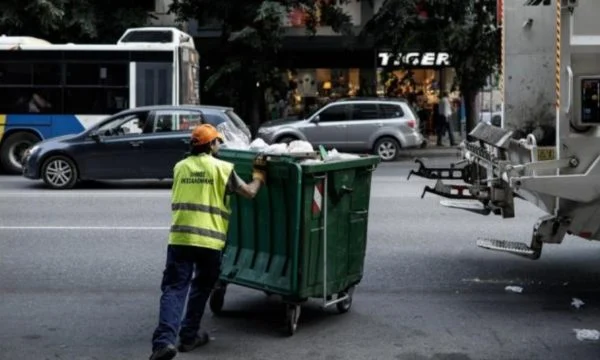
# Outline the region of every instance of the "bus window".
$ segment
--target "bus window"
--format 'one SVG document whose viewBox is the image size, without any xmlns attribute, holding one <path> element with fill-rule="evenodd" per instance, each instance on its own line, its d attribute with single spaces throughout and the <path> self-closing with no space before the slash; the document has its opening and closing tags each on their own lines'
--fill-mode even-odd
<svg viewBox="0 0 600 360">
<path fill-rule="evenodd" d="M 0 86 L 0 114 L 53 114 L 62 113 L 63 109 L 62 102 L 63 99 L 61 89 L 57 87 L 27 87 L 17 88 L 13 87 L 9 88 Z"/>
<path fill-rule="evenodd" d="M 47 85 L 53 86 L 60 87 L 62 83 L 62 69 L 61 64 L 57 63 L 33 63 L 33 83 L 35 86 L 40 85 L 40 86 Z"/>
<path fill-rule="evenodd" d="M 129 90 L 126 88 L 84 88 L 86 89 L 74 87 L 65 89 L 64 104 L 65 112 L 70 114 L 91 115 L 113 114 L 129 108 Z"/>
<path fill-rule="evenodd" d="M 25 85 L 30 86 L 32 83 L 32 67 L 31 63 L 5 62 L 7 63 L 0 63 L 0 86 L 13 85 Z"/>
<path fill-rule="evenodd" d="M 129 84 L 128 76 L 129 68 L 129 62 L 124 62 L 122 63 L 70 63 L 66 64 L 66 85 L 69 86 L 79 85 L 90 86 L 110 86 L 127 87 Z"/>
</svg>

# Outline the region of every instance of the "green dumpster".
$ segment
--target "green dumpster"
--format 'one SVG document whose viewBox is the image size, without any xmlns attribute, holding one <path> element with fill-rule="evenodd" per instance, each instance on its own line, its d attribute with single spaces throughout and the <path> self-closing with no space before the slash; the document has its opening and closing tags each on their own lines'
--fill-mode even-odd
<svg viewBox="0 0 600 360">
<path fill-rule="evenodd" d="M 288 155 L 269 155 L 267 183 L 252 201 L 234 195 L 231 200 L 232 213 L 230 219 L 228 239 L 224 252 L 220 279 L 211 295 L 209 304 L 213 313 L 218 314 L 222 311 L 227 285 L 232 284 L 249 288 L 280 296 L 287 305 L 286 320 L 288 334 L 293 335 L 296 331 L 302 303 L 311 298 L 320 298 L 325 308 L 335 305 L 342 314 L 350 309 L 354 287 L 361 281 L 366 250 L 371 181 L 372 173 L 381 159 L 375 156 L 362 156 L 356 159 L 322 162 L 302 163 L 302 157 Z M 250 181 L 256 152 L 239 150 L 221 149 L 217 156 L 234 164 L 237 173 L 245 180 Z"/>
</svg>

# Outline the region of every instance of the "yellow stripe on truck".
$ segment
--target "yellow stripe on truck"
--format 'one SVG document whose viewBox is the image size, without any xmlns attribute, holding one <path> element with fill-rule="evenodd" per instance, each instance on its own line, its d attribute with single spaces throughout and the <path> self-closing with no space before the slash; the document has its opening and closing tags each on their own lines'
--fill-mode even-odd
<svg viewBox="0 0 600 360">
<path fill-rule="evenodd" d="M 3 137 L 6 124 L 6 115 L 0 115 L 0 141 Z"/>
</svg>

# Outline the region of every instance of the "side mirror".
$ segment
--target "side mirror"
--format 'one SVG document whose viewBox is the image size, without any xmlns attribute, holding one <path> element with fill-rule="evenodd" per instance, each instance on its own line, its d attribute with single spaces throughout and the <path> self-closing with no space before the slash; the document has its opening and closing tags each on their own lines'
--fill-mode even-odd
<svg viewBox="0 0 600 360">
<path fill-rule="evenodd" d="M 100 141 L 101 143 L 101 138 L 98 132 L 96 131 L 95 131 L 90 134 L 90 138 L 99 143 Z"/>
<path fill-rule="evenodd" d="M 314 116 L 311 120 L 311 122 L 316 124 L 320 122 L 320 117 L 321 116 L 318 115 Z"/>
</svg>

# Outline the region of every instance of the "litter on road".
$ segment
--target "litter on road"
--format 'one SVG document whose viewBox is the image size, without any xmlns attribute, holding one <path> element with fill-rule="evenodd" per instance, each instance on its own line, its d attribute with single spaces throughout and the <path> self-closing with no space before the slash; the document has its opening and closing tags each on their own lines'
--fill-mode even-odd
<svg viewBox="0 0 600 360">
<path fill-rule="evenodd" d="M 505 289 L 505 291 L 517 293 L 521 293 L 523 292 L 523 288 L 519 286 L 506 286 Z"/>
<path fill-rule="evenodd" d="M 572 306 L 578 309 L 585 304 L 582 300 L 577 298 L 573 298 L 573 299 L 571 303 L 571 307 Z"/>
<path fill-rule="evenodd" d="M 596 341 L 600 339 L 600 333 L 598 330 L 584 329 L 572 329 L 576 332 L 576 336 L 578 340 L 583 341 L 587 340 Z"/>
</svg>

